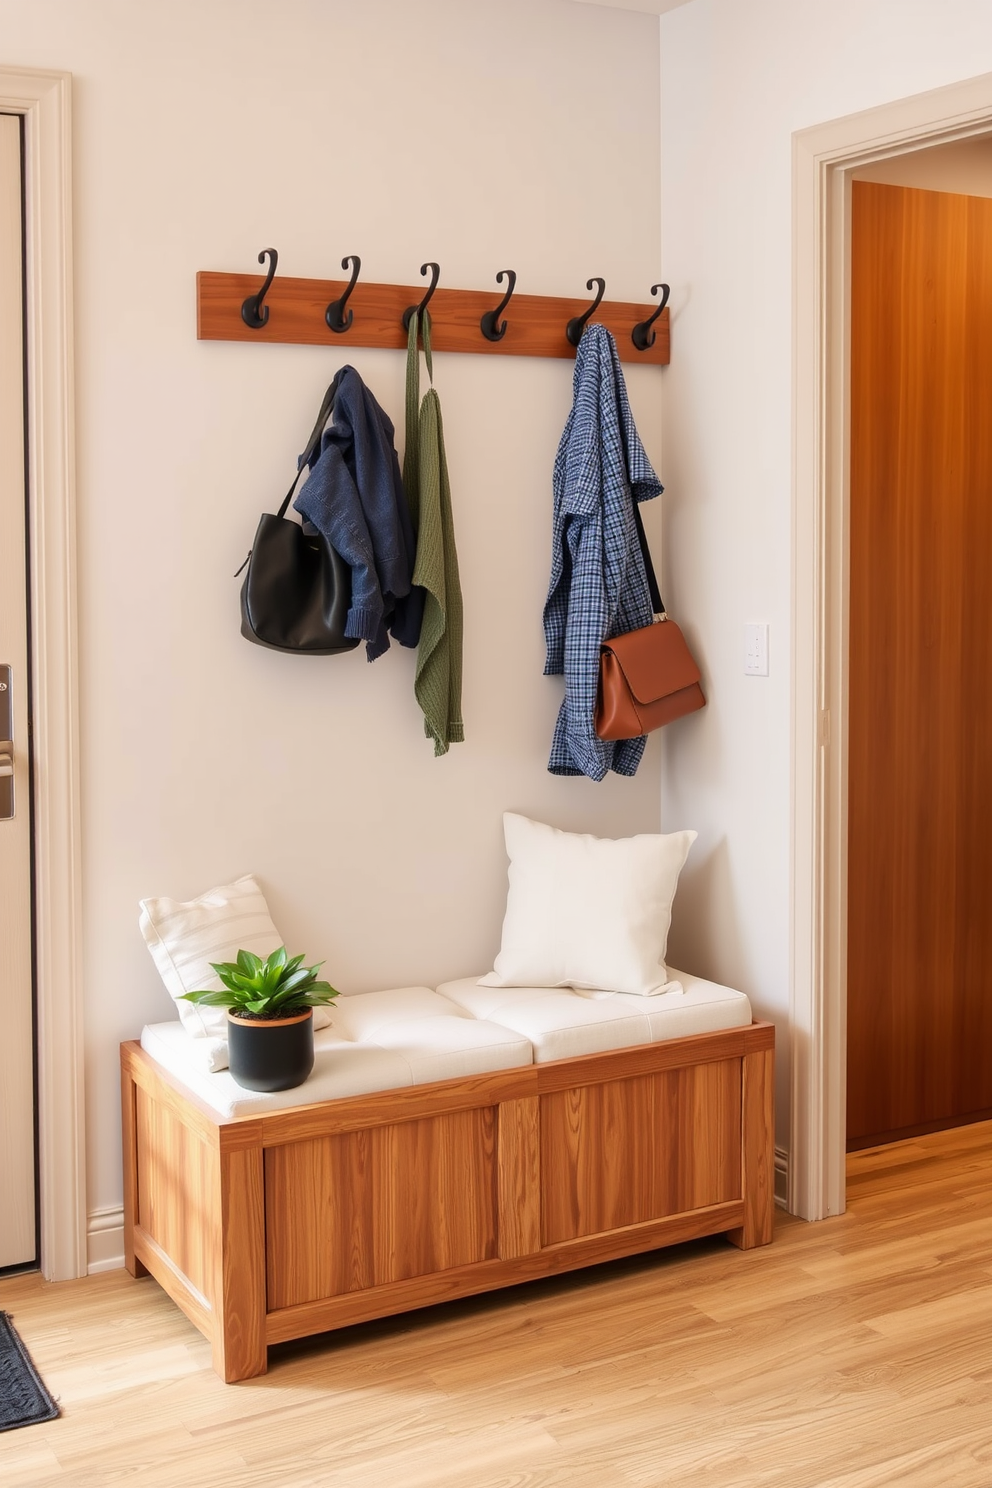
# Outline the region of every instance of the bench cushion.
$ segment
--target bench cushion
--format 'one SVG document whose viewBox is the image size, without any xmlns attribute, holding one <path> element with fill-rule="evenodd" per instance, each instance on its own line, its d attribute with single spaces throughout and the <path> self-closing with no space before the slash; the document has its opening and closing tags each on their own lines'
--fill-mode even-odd
<svg viewBox="0 0 992 1488">
<path fill-rule="evenodd" d="M 752 1021 L 749 1001 L 743 993 L 670 968 L 669 976 L 677 981 L 680 988 L 650 999 L 631 994 L 558 988 L 496 988 L 480 984 L 479 978 L 467 978 L 442 984 L 437 991 L 475 1017 L 503 1025 L 528 1038 L 533 1046 L 535 1063 L 539 1063 L 747 1025 Z"/>
<path fill-rule="evenodd" d="M 149 1025 L 142 1031 L 141 1048 L 223 1117 L 234 1117 L 523 1066 L 533 1062 L 530 1040 L 506 1027 L 481 1020 L 427 987 L 412 987 L 343 997 L 331 1008 L 332 1026 L 314 1034 L 315 1064 L 305 1084 L 283 1092 L 254 1092 L 240 1087 L 227 1070 L 207 1073 L 197 1046 L 204 1041 L 191 1038 L 179 1022 Z"/>
</svg>

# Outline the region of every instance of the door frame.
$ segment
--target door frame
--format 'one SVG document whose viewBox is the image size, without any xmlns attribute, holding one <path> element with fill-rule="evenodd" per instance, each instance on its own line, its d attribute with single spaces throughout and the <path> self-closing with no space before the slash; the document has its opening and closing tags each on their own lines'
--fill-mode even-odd
<svg viewBox="0 0 992 1488">
<path fill-rule="evenodd" d="M 931 145 L 992 132 L 992 73 L 796 132 L 793 137 L 793 460 L 792 893 L 790 1018 L 792 1034 L 791 1136 L 788 1209 L 811 1221 L 843 1212 L 846 1202 L 846 975 L 848 652 L 849 307 L 850 173 L 855 168 Z"/>
<path fill-rule="evenodd" d="M 69 1279 L 86 1273 L 85 1154 L 81 980 L 81 933 L 72 317 L 71 74 L 0 66 L 0 109 L 24 117 L 28 508 L 34 789 L 35 927 L 41 1268 L 48 1280 Z"/>
</svg>

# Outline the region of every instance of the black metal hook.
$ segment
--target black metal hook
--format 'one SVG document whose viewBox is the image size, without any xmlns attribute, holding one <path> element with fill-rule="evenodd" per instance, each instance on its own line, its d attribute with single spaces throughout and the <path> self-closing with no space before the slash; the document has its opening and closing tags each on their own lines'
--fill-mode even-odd
<svg viewBox="0 0 992 1488">
<path fill-rule="evenodd" d="M 501 340 L 507 331 L 507 321 L 499 322 L 499 318 L 505 310 L 514 292 L 517 275 L 512 269 L 497 272 L 496 278 L 498 285 L 506 278 L 508 282 L 508 289 L 495 309 L 486 312 L 481 318 L 480 325 L 483 336 L 487 339 L 494 342 Z"/>
<path fill-rule="evenodd" d="M 591 278 L 587 283 L 587 289 L 592 290 L 596 285 L 597 289 L 596 297 L 593 303 L 585 313 L 570 320 L 566 328 L 566 336 L 571 345 L 578 347 L 583 332 L 588 321 L 600 304 L 605 293 L 605 278 Z"/>
<path fill-rule="evenodd" d="M 353 311 L 349 310 L 345 313 L 347 302 L 355 287 L 361 270 L 361 260 L 358 255 L 345 256 L 341 262 L 342 269 L 347 269 L 351 264 L 351 278 L 342 296 L 328 305 L 325 312 L 325 321 L 331 332 L 344 333 L 351 327 L 354 317 Z"/>
<path fill-rule="evenodd" d="M 241 313 L 242 319 L 247 326 L 253 329 L 261 328 L 266 324 L 269 317 L 269 307 L 262 303 L 273 281 L 278 261 L 278 252 L 273 248 L 265 248 L 258 255 L 258 264 L 263 264 L 267 255 L 270 261 L 265 279 L 257 294 L 249 296 L 242 302 Z"/>
<path fill-rule="evenodd" d="M 440 274 L 439 265 L 434 262 L 429 262 L 422 265 L 420 271 L 422 276 L 426 276 L 430 270 L 431 276 L 431 281 L 428 289 L 423 299 L 419 304 L 408 307 L 403 314 L 402 321 L 404 330 L 408 332 L 411 319 L 414 314 L 422 315 L 434 293 L 438 283 Z"/>
<path fill-rule="evenodd" d="M 651 327 L 661 314 L 668 302 L 670 294 L 670 285 L 662 283 L 652 286 L 650 295 L 655 296 L 661 289 L 662 295 L 660 303 L 652 315 L 645 321 L 637 324 L 632 330 L 631 338 L 635 348 L 641 351 L 647 350 L 655 343 L 656 333 L 651 331 Z"/>
</svg>

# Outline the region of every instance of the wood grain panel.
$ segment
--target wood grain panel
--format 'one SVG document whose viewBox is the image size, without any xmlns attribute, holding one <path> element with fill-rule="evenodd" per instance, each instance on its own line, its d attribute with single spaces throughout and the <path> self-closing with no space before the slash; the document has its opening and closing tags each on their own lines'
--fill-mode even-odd
<svg viewBox="0 0 992 1488">
<path fill-rule="evenodd" d="M 183 1124 L 197 1134 L 209 1147 L 218 1145 L 218 1134 L 228 1125 L 215 1109 L 188 1090 L 176 1077 L 159 1065 L 133 1040 L 121 1044 L 121 1064 L 135 1084 L 157 1103 L 166 1105 Z M 253 1144 L 257 1139 L 258 1117 L 251 1124 L 255 1129 L 249 1138 Z M 248 1121 L 241 1121 L 238 1126 L 249 1126 Z"/>
<path fill-rule="evenodd" d="M 742 1080 L 741 1187 L 745 1209 L 744 1223 L 740 1229 L 729 1232 L 728 1238 L 743 1250 L 770 1243 L 773 1237 L 774 1213 L 774 1054 L 771 1049 L 762 1049 L 749 1054 L 742 1064 Z"/>
<path fill-rule="evenodd" d="M 503 1260 L 538 1251 L 541 1243 L 540 1208 L 540 1110 L 538 1097 L 534 1096 L 525 1099 L 505 1102 L 498 1107 L 497 1191 L 498 1197 L 498 1252 Z"/>
<path fill-rule="evenodd" d="M 331 1134 L 354 1131 L 424 1119 L 533 1095 L 536 1089 L 536 1074 L 533 1065 L 519 1068 L 369 1094 L 266 1113 L 261 1138 L 265 1147 Z M 237 1132 L 228 1127 L 224 1133 L 224 1142 L 237 1139 Z"/>
<path fill-rule="evenodd" d="M 263 276 L 200 271 L 197 276 L 197 335 L 200 340 L 211 340 L 330 345 L 347 355 L 350 346 L 368 346 L 406 350 L 407 337 L 401 323 L 404 310 L 423 299 L 426 284 L 403 286 L 359 281 L 347 305 L 354 314 L 353 326 L 342 335 L 329 331 L 324 318 L 327 304 L 343 294 L 345 281 L 293 278 L 277 274 L 265 299 L 270 314 L 264 327 L 254 330 L 245 325 L 240 312 L 245 298 L 258 292 Z M 480 318 L 500 301 L 500 290 L 474 291 L 438 287 L 430 303 L 432 345 L 436 351 L 574 359 L 575 351 L 564 333 L 570 319 L 587 311 L 593 295 L 577 299 L 514 294 L 505 314 L 507 330 L 502 340 L 493 343 L 481 336 Z M 641 353 L 630 340 L 633 327 L 653 314 L 658 305 L 603 300 L 593 319 L 613 331 L 621 360 L 664 366 L 670 360 L 670 316 L 667 307 L 655 323 L 655 345 Z"/>
<path fill-rule="evenodd" d="M 729 1060 L 576 1088 L 541 1097 L 542 1239 L 545 1246 L 741 1198 L 741 1062 Z"/>
<path fill-rule="evenodd" d="M 219 1186 L 219 1155 L 177 1117 L 169 1105 L 154 1101 L 142 1087 L 136 1088 L 135 1123 L 137 1138 L 137 1218 L 141 1227 L 210 1303 L 216 1303 L 213 1266 L 213 1247 L 221 1222 L 218 1200 Z"/>
<path fill-rule="evenodd" d="M 585 1236 L 508 1260 L 496 1259 L 387 1285 L 367 1291 L 348 1293 L 268 1313 L 266 1335 L 269 1344 L 300 1337 L 529 1281 L 731 1230 L 742 1222 L 743 1202 L 736 1200 L 592 1236 Z"/>
<path fill-rule="evenodd" d="M 644 1045 L 638 1045 L 536 1065 L 534 1069 L 539 1095 L 544 1095 L 582 1085 L 671 1069 L 690 1067 L 706 1062 L 718 1062 L 742 1058 L 752 1045 L 752 1037 L 760 1038 L 762 1048 L 774 1044 L 774 1026 L 769 1024 L 753 1024 L 746 1028 L 736 1028 Z"/>
<path fill-rule="evenodd" d="M 848 1004 L 848 1137 L 853 1144 L 938 1121 L 950 1122 L 992 1107 L 992 634 L 988 596 L 992 557 L 992 200 L 856 182 L 853 188 L 851 419 Z"/>
<path fill-rule="evenodd" d="M 269 1310 L 445 1270 L 496 1256 L 495 1113 L 491 1106 L 437 1117 L 298 1142 L 265 1152 L 267 1294 Z"/>
</svg>

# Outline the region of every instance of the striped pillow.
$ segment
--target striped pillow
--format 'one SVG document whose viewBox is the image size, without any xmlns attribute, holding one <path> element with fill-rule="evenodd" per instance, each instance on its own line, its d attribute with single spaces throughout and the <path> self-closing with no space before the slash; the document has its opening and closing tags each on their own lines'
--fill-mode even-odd
<svg viewBox="0 0 992 1488">
<path fill-rule="evenodd" d="M 235 960 L 240 949 L 249 950 L 264 958 L 284 943 L 269 914 L 267 903 L 253 875 L 247 875 L 228 885 L 219 886 L 185 903 L 164 897 L 140 900 L 140 928 L 156 966 L 171 996 L 177 1001 L 178 1014 L 187 1032 L 194 1037 L 227 1038 L 226 1008 L 201 1007 L 179 999 L 187 992 L 201 989 L 220 990 L 223 985 L 209 963 Z M 315 1009 L 314 1028 L 327 1026 L 331 1019 L 326 1009 Z"/>
</svg>

